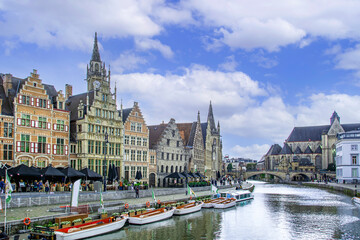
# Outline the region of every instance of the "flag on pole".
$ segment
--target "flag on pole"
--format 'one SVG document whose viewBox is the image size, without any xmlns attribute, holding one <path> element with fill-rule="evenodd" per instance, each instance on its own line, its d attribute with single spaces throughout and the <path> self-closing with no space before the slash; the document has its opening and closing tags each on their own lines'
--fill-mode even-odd
<svg viewBox="0 0 360 240">
<path fill-rule="evenodd" d="M 196 195 L 194 191 L 188 186 L 190 185 L 187 185 L 188 193 L 189 197 L 190 196 L 192 195 L 196 197 Z"/>
<path fill-rule="evenodd" d="M 217 187 L 213 185 L 211 185 L 211 192 L 217 194 L 219 192 Z"/>
<path fill-rule="evenodd" d="M 104 208 L 103 201 L 102 190 L 100 187 L 100 204 L 102 208 L 103 210 Z"/>
<path fill-rule="evenodd" d="M 155 202 L 156 202 L 156 198 L 155 195 L 153 188 L 152 190 L 152 197 L 154 201 Z"/>
<path fill-rule="evenodd" d="M 11 184 L 10 179 L 7 173 L 6 175 L 5 191 L 5 195 L 6 203 L 9 203 L 11 200 L 11 194 L 13 190 Z"/>
</svg>

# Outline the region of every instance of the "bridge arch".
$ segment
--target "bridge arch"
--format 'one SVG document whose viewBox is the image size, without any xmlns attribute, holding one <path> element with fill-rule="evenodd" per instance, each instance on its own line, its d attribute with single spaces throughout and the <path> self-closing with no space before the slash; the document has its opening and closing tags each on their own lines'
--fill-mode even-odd
<svg viewBox="0 0 360 240">
<path fill-rule="evenodd" d="M 276 178 L 280 180 L 280 181 L 284 181 L 283 175 L 282 177 L 278 172 L 272 173 L 274 172 L 259 171 L 261 172 L 247 172 L 246 174 L 246 178 L 248 179 L 252 179 L 257 177 L 264 178 L 268 178 L 270 177 L 275 179 Z"/>
<path fill-rule="evenodd" d="M 310 177 L 306 174 L 302 173 L 296 173 L 298 174 L 293 174 L 291 177 L 291 181 L 310 181 Z"/>
</svg>

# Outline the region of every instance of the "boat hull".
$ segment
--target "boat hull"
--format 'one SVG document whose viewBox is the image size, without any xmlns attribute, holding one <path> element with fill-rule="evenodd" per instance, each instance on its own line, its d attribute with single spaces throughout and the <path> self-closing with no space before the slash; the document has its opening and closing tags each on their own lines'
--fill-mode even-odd
<svg viewBox="0 0 360 240">
<path fill-rule="evenodd" d="M 59 232 L 55 231 L 56 237 L 57 240 L 70 240 L 83 239 L 99 235 L 101 235 L 115 231 L 119 230 L 123 227 L 127 220 L 127 218 L 125 218 L 111 223 L 103 224 L 105 225 L 100 225 L 97 227 L 82 230 L 69 233 L 67 233 Z"/>
<path fill-rule="evenodd" d="M 223 209 L 232 207 L 236 206 L 236 202 L 235 200 L 227 203 L 217 203 L 213 204 L 213 207 L 216 209 Z"/>
<path fill-rule="evenodd" d="M 354 202 L 355 203 L 359 204 L 360 206 L 360 198 L 358 197 L 353 197 L 352 199 Z"/>
<path fill-rule="evenodd" d="M 189 214 L 195 212 L 200 211 L 202 207 L 205 204 L 203 203 L 196 205 L 192 207 L 186 208 L 175 209 L 174 214 L 175 215 L 182 215 Z"/>
<path fill-rule="evenodd" d="M 225 200 L 225 198 L 217 198 L 219 199 L 214 199 L 209 202 L 204 202 L 203 206 L 201 207 L 204 208 L 211 208 L 215 205 L 214 204 L 223 200 Z"/>
<path fill-rule="evenodd" d="M 170 218 L 173 216 L 175 210 L 174 208 L 172 209 L 167 211 L 153 216 L 145 217 L 129 217 L 129 223 L 131 224 L 140 225 L 147 224 L 163 220 Z"/>
</svg>

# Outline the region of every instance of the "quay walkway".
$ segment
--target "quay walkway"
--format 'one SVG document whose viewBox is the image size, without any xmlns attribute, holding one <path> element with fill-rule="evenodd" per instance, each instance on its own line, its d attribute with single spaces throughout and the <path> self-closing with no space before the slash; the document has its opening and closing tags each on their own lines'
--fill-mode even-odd
<svg viewBox="0 0 360 240">
<path fill-rule="evenodd" d="M 358 184 L 347 184 L 330 182 L 324 183 L 326 182 L 319 182 L 313 181 L 315 182 L 303 182 L 302 185 L 307 186 L 322 188 L 339 191 L 350 196 L 356 196 L 360 197 L 360 183 Z"/>
</svg>

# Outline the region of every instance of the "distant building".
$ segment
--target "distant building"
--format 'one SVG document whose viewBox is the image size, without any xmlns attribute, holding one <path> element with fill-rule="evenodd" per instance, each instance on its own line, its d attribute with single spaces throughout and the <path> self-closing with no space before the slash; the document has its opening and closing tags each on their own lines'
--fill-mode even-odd
<svg viewBox="0 0 360 240">
<path fill-rule="evenodd" d="M 360 182 L 360 175 L 359 177 L 360 167 L 359 155 L 360 153 L 360 130 L 351 131 L 338 134 L 338 140 L 336 143 L 336 177 L 339 183 L 355 183 Z"/>
<path fill-rule="evenodd" d="M 61 91 L 57 92 L 53 85 L 44 84 L 35 69 L 28 78 L 22 79 L 13 77 L 11 74 L 5 74 L 0 76 L 1 83 L 0 87 L 1 123 L 1 141 L 0 145 L 2 162 L 14 166 L 21 164 L 30 166 L 45 167 L 51 164 L 54 166 L 67 166 L 69 162 L 69 112 L 65 110 L 65 98 Z"/>
<path fill-rule="evenodd" d="M 157 170 L 157 179 L 158 186 L 165 187 L 169 185 L 174 179 L 164 178 L 171 173 L 176 172 L 181 172 L 189 169 L 189 157 L 188 152 L 185 148 L 182 138 L 176 123 L 175 124 L 175 119 L 171 119 L 167 124 L 163 123 L 159 125 L 148 126 L 149 132 L 149 148 L 156 151 Z"/>
<path fill-rule="evenodd" d="M 337 134 L 347 131 L 355 130 L 360 128 L 360 124 L 340 124 L 340 118 L 335 110 L 330 119 L 330 125 L 301 127 L 295 127 L 285 141 L 283 147 L 277 144 L 272 145 L 269 150 L 264 156 L 265 164 L 265 168 L 268 170 L 294 170 L 293 168 L 298 166 L 296 164 L 292 164 L 292 162 L 306 162 L 313 165 L 316 171 L 323 169 L 327 169 L 329 165 L 335 163 L 334 159 L 336 154 L 336 146 Z M 305 167 L 302 169 L 310 169 L 309 167 Z M 308 161 L 303 160 L 308 158 Z"/>
</svg>

